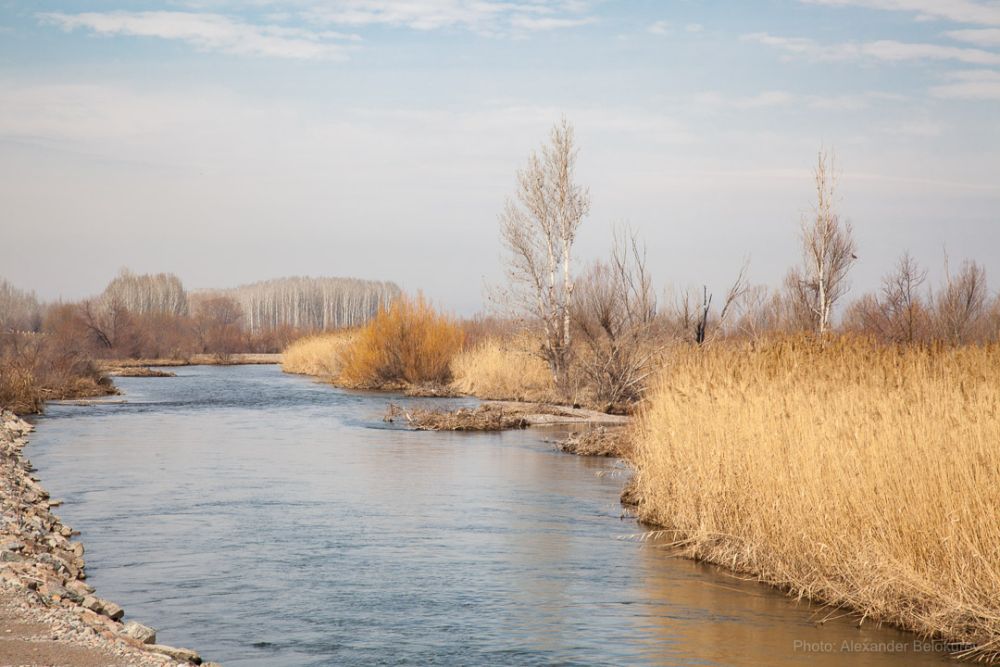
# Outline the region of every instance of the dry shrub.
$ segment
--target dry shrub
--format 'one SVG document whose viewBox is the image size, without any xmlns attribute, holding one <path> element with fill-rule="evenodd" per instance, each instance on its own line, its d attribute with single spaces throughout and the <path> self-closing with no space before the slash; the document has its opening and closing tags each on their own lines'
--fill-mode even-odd
<svg viewBox="0 0 1000 667">
<path fill-rule="evenodd" d="M 374 388 L 405 384 L 444 384 L 451 380 L 450 362 L 463 345 L 463 333 L 460 327 L 452 318 L 437 311 L 421 294 L 414 299 L 406 297 L 394 301 L 388 309 L 381 310 L 373 320 L 359 330 L 353 342 L 345 348 L 341 356 L 343 364 L 339 378 L 341 383 L 352 387 Z"/>
<path fill-rule="evenodd" d="M 342 365 L 341 356 L 346 348 L 353 342 L 356 334 L 355 330 L 344 329 L 305 337 L 294 341 L 283 351 L 282 368 L 284 372 L 331 378 L 338 378 Z"/>
<path fill-rule="evenodd" d="M 115 389 L 108 378 L 96 367 L 90 358 L 54 337 L 36 334 L 0 334 L 0 406 L 20 414 L 41 412 L 44 400 L 89 397 L 114 393 Z"/>
<path fill-rule="evenodd" d="M 678 349 L 664 372 L 639 424 L 635 455 L 640 518 L 665 528 L 687 555 L 723 564 L 811 598 L 850 607 L 872 620 L 889 622 L 921 633 L 979 645 L 980 657 L 1000 651 L 1000 413 L 1000 347 L 878 347 L 865 341 L 789 339 L 760 345 Z"/>
<path fill-rule="evenodd" d="M 556 391 L 549 365 L 534 350 L 540 348 L 540 344 L 525 335 L 508 339 L 490 338 L 477 345 L 458 354 L 452 361 L 453 387 L 460 392 L 487 399 L 550 402 L 556 401 Z"/>
</svg>

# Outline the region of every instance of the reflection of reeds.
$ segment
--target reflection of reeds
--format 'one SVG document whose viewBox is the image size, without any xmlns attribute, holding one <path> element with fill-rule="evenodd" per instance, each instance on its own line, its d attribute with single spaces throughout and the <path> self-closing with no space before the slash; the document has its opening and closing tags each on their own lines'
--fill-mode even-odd
<svg viewBox="0 0 1000 667">
<path fill-rule="evenodd" d="M 870 620 L 891 622 L 922 633 L 979 644 L 981 655 L 1000 652 L 1000 402 L 1000 347 L 880 348 L 855 340 L 818 342 L 792 339 L 754 346 L 739 345 L 676 349 L 639 423 L 635 455 L 640 518 L 669 529 L 688 555 L 726 565 L 811 598 L 851 606 Z"/>
</svg>

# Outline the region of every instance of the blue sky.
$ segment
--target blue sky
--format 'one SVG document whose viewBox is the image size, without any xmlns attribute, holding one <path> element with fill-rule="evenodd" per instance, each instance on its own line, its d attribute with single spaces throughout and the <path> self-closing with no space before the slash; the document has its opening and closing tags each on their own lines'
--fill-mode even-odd
<svg viewBox="0 0 1000 667">
<path fill-rule="evenodd" d="M 222 286 L 282 275 L 321 274 L 393 279 L 465 314 L 480 309 L 483 285 L 501 277 L 496 216 L 514 185 L 514 172 L 563 113 L 575 124 L 580 145 L 579 178 L 591 188 L 594 207 L 578 242 L 581 263 L 605 254 L 613 223 L 627 222 L 645 237 L 657 283 L 681 288 L 705 283 L 720 291 L 749 256 L 753 281 L 776 285 L 798 255 L 797 228 L 811 201 L 810 169 L 820 145 L 835 150 L 841 172 L 839 210 L 854 226 L 860 247 L 853 296 L 873 287 L 905 248 L 940 276 L 943 254 L 980 259 L 997 281 L 1000 253 L 1000 3 L 968 0 L 776 0 L 764 2 L 542 0 L 395 0 L 123 2 L 0 2 L 0 275 L 49 297 L 78 298 L 98 291 L 118 269 L 177 272 L 189 287 Z"/>
</svg>

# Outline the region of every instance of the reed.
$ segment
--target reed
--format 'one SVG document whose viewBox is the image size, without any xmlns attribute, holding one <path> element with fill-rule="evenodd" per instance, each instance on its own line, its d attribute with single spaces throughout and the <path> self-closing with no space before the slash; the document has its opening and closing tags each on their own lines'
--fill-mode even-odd
<svg viewBox="0 0 1000 667">
<path fill-rule="evenodd" d="M 293 341 L 283 352 L 281 365 L 283 372 L 329 378 L 338 378 L 342 367 L 341 354 L 352 343 L 356 336 L 356 329 L 343 329 L 304 337 Z"/>
<path fill-rule="evenodd" d="M 451 363 L 453 379 L 452 385 L 457 391 L 484 399 L 547 402 L 555 401 L 557 397 L 552 375 L 546 362 L 532 350 L 538 348 L 538 342 L 522 335 L 507 339 L 489 338 L 455 356 Z"/>
<path fill-rule="evenodd" d="M 663 373 L 638 424 L 634 455 L 639 518 L 664 528 L 685 555 L 718 563 L 785 588 L 799 596 L 854 608 L 864 619 L 891 623 L 926 635 L 977 645 L 966 655 L 996 659 L 1000 650 L 1000 417 L 1000 347 L 879 347 L 866 341 L 845 339 L 820 342 L 798 337 L 764 344 L 677 348 Z"/>
</svg>

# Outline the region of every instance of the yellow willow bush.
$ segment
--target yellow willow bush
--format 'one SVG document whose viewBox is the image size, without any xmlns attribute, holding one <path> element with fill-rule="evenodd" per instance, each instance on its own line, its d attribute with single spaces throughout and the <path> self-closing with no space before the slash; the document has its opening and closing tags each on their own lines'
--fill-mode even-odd
<svg viewBox="0 0 1000 667">
<path fill-rule="evenodd" d="M 536 401 L 554 401 L 556 393 L 551 372 L 546 362 L 531 350 L 538 349 L 539 343 L 526 336 L 519 336 L 511 339 L 489 338 L 469 349 L 463 351 L 452 360 L 451 368 L 454 378 L 452 386 L 458 391 L 486 399 Z"/>
<path fill-rule="evenodd" d="M 415 384 L 444 384 L 451 380 L 450 362 L 462 347 L 464 335 L 459 325 L 451 318 L 437 311 L 421 295 L 414 299 L 406 297 L 395 300 L 388 310 L 381 310 L 375 318 L 359 330 L 355 339 L 341 354 L 343 365 L 339 378 L 342 383 L 350 386 L 371 388 L 402 383 Z"/>
<path fill-rule="evenodd" d="M 640 519 L 663 527 L 686 555 L 715 562 L 789 589 L 802 596 L 851 607 L 871 620 L 889 622 L 925 634 L 978 645 L 972 656 L 996 658 L 1000 649 L 1000 347 L 924 348 L 877 347 L 865 341 L 791 339 L 762 344 L 676 349 L 638 425 L 634 458 Z"/>
<path fill-rule="evenodd" d="M 357 332 L 351 328 L 303 337 L 294 341 L 283 351 L 282 362 L 282 370 L 289 373 L 335 378 L 339 376 L 342 364 L 341 355 L 354 339 Z"/>
</svg>

